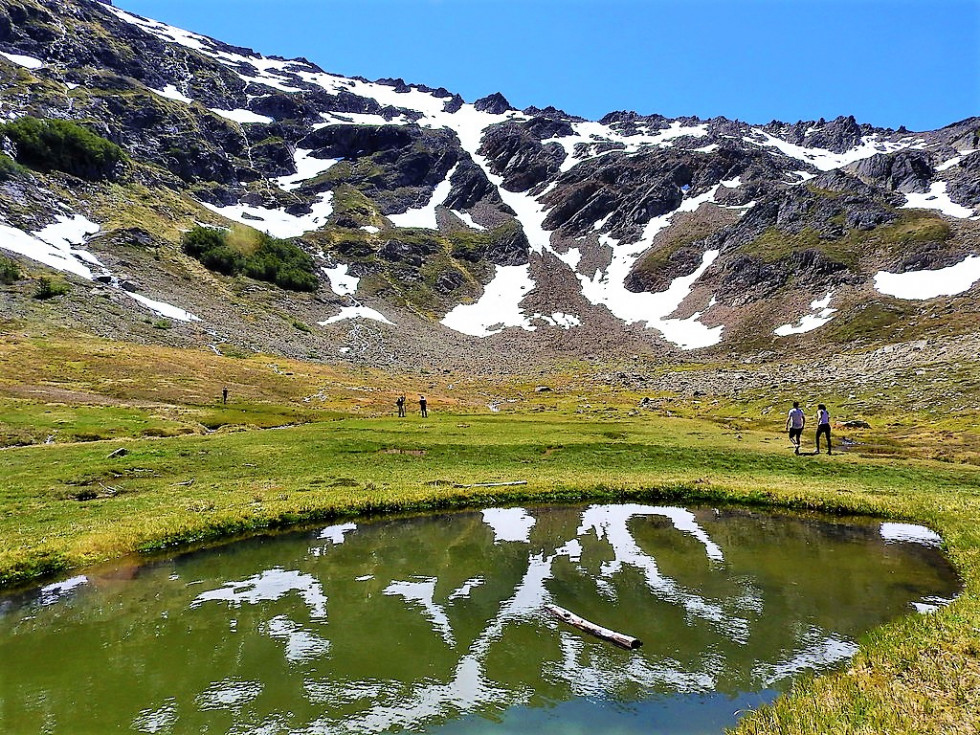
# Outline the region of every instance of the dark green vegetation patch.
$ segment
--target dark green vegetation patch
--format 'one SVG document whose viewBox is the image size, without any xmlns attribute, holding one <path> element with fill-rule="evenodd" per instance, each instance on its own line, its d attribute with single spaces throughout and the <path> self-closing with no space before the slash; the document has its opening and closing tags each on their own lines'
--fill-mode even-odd
<svg viewBox="0 0 980 735">
<path fill-rule="evenodd" d="M 264 234 L 260 235 L 258 247 L 249 253 L 243 252 L 229 241 L 228 232 L 214 228 L 197 226 L 184 235 L 182 245 L 184 252 L 196 258 L 208 269 L 230 276 L 242 274 L 256 279 L 273 283 L 282 288 L 295 291 L 314 291 L 318 284 L 314 269 L 313 259 L 296 245 L 289 241 L 277 239 Z"/>
<path fill-rule="evenodd" d="M 124 159 L 124 152 L 119 146 L 70 121 L 55 119 L 42 119 L 26 116 L 0 125 L 0 133 L 15 145 L 17 162 L 40 171 L 60 171 L 89 180 L 111 179 L 117 165 Z M 10 170 L 9 163 L 3 170 Z"/>
<path fill-rule="evenodd" d="M 0 256 L 0 284 L 10 285 L 21 279 L 21 272 L 16 262 L 6 257 Z"/>
</svg>

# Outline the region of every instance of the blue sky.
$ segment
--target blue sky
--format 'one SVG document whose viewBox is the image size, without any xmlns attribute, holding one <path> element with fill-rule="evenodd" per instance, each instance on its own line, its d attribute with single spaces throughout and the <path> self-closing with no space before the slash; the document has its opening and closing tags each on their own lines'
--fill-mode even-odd
<svg viewBox="0 0 980 735">
<path fill-rule="evenodd" d="M 612 110 L 629 109 L 646 114 L 724 116 L 758 124 L 777 118 L 789 122 L 852 114 L 861 122 L 918 130 L 933 129 L 980 113 L 980 0 L 114 0 L 118 7 L 269 55 L 304 56 L 330 72 L 367 78 L 396 77 L 460 93 L 468 102 L 499 90 L 517 107 L 552 105 L 592 120 Z"/>
</svg>

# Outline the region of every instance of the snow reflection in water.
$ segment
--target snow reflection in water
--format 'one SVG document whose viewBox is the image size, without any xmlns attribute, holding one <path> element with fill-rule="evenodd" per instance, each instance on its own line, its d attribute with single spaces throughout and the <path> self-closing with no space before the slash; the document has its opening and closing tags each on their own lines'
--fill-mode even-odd
<svg viewBox="0 0 980 735">
<path fill-rule="evenodd" d="M 0 601 L 0 653 L 11 676 L 0 682 L 0 731 L 39 731 L 38 723 L 57 721 L 51 732 L 87 731 L 285 733 L 481 732 L 504 720 L 512 730 L 552 731 L 539 713 L 548 710 L 558 733 L 564 716 L 617 732 L 702 732 L 707 719 L 716 732 L 735 721 L 735 712 L 771 698 L 801 672 L 839 666 L 857 651 L 855 641 L 866 629 L 905 612 L 934 610 L 955 595 L 956 585 L 930 530 L 905 524 L 856 523 L 730 511 L 622 504 L 538 509 L 509 508 L 442 516 L 341 524 L 302 534 L 253 540 L 118 574 L 91 573 L 45 587 L 30 597 Z M 629 653 L 591 638 L 541 613 L 544 604 L 555 604 L 644 640 L 644 648 Z M 58 652 L 70 644 L 74 656 L 39 657 L 38 645 Z"/>
</svg>

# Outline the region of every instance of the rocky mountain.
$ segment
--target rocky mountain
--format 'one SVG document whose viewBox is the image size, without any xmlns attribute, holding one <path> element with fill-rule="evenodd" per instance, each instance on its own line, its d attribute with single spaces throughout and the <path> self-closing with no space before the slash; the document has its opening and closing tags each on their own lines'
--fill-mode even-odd
<svg viewBox="0 0 980 735">
<path fill-rule="evenodd" d="M 303 357 L 425 365 L 482 364 L 503 369 L 539 358 L 663 354 L 705 349 L 724 354 L 857 346 L 976 332 L 980 271 L 980 117 L 925 132 L 877 128 L 848 119 L 763 124 L 614 112 L 594 122 L 549 107 L 517 110 L 499 92 L 470 103 L 449 91 L 387 79 L 373 81 L 332 75 L 308 60 L 268 57 L 125 12 L 101 0 L 0 0 L 0 299 L 4 320 L 66 324 L 109 336 L 207 346 L 218 351 L 263 350 Z"/>
</svg>

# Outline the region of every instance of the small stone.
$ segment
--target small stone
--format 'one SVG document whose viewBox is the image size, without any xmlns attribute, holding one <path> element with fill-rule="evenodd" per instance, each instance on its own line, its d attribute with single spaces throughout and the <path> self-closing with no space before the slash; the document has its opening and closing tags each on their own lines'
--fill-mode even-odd
<svg viewBox="0 0 980 735">
<path fill-rule="evenodd" d="M 125 456 L 129 454 L 129 452 L 126 448 L 120 447 L 109 454 L 106 458 L 115 458 Z"/>
</svg>

